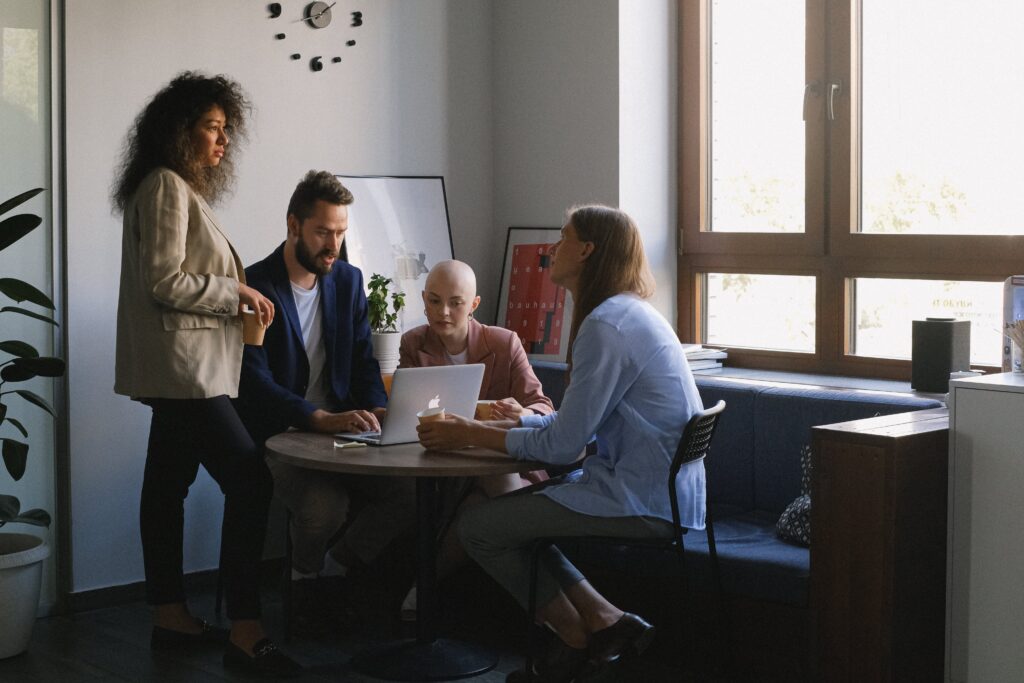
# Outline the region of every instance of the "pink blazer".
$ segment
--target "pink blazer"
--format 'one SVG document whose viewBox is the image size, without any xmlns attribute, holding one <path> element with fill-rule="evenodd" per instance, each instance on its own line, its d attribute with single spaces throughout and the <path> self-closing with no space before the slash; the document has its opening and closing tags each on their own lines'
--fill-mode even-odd
<svg viewBox="0 0 1024 683">
<path fill-rule="evenodd" d="M 474 320 L 470 320 L 468 334 L 467 363 L 483 363 L 485 367 L 479 399 L 495 400 L 513 397 L 523 406 L 539 414 L 549 414 L 554 412 L 553 404 L 542 392 L 541 383 L 534 374 L 518 336 L 504 328 L 484 325 Z M 423 325 L 404 333 L 401 340 L 399 367 L 426 367 L 450 364 L 441 340 L 430 329 L 428 325 Z"/>
<path fill-rule="evenodd" d="M 485 368 L 479 399 L 486 400 L 496 400 L 513 397 L 523 406 L 539 414 L 549 414 L 554 412 L 553 404 L 542 392 L 541 384 L 532 369 L 518 336 L 504 328 L 483 325 L 475 320 L 470 320 L 468 334 L 467 363 L 483 363 Z M 399 367 L 426 367 L 450 364 L 442 343 L 426 324 L 403 333 L 401 341 Z M 524 486 L 549 479 L 545 471 L 540 470 L 520 474 Z"/>
</svg>

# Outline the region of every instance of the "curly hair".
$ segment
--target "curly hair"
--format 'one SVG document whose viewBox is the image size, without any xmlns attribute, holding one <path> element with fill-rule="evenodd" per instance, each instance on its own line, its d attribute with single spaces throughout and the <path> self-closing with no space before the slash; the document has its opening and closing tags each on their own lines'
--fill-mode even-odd
<svg viewBox="0 0 1024 683">
<path fill-rule="evenodd" d="M 252 107 L 238 83 L 222 75 L 209 77 L 197 72 L 186 71 L 179 74 L 150 100 L 136 118 L 125 141 L 118 172 L 112 191 L 112 200 L 122 213 L 142 180 L 156 167 L 166 167 L 180 175 L 194 190 L 212 204 L 231 191 L 234 180 L 234 166 L 231 154 L 226 154 L 217 167 L 202 167 L 196 158 L 191 136 L 192 128 L 211 107 L 218 106 L 224 111 L 233 144 L 230 149 L 237 147 L 237 141 L 245 139 L 247 117 L 251 112 Z"/>
</svg>

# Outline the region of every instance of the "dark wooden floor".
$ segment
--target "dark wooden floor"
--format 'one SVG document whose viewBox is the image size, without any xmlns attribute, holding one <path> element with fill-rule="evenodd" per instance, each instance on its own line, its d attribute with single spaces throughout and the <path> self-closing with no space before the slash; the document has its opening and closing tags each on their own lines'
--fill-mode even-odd
<svg viewBox="0 0 1024 683">
<path fill-rule="evenodd" d="M 123 681 L 207 681 L 246 680 L 223 669 L 220 652 L 186 653 L 151 652 L 149 647 L 150 623 L 149 609 L 142 601 L 69 615 L 39 619 L 28 653 L 0 662 L 0 681 L 15 683 L 61 683 Z M 351 670 L 348 658 L 366 645 L 412 634 L 410 627 L 396 620 L 397 609 L 403 590 L 369 588 L 359 592 L 360 627 L 352 632 L 281 642 L 282 609 L 277 590 L 273 586 L 264 591 L 264 621 L 273 636 L 289 654 L 309 668 L 302 681 L 375 681 Z M 496 669 L 471 680 L 489 683 L 504 681 L 508 673 L 522 666 L 524 619 L 518 607 L 483 576 L 471 574 L 454 576 L 444 593 L 445 615 L 440 629 L 443 635 L 490 645 L 502 655 Z M 705 676 L 679 672 L 677 643 L 663 642 L 643 658 L 613 670 L 604 680 L 657 682 L 707 680 Z M 190 602 L 194 614 L 213 618 L 213 588 L 204 588 Z"/>
</svg>

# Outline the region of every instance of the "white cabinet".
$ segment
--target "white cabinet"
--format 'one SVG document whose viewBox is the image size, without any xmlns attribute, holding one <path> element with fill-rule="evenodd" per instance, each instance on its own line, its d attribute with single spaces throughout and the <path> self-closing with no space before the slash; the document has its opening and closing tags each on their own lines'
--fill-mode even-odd
<svg viewBox="0 0 1024 683">
<path fill-rule="evenodd" d="M 1024 374 L 1005 373 L 950 382 L 950 438 L 947 564 L 946 681 L 960 683 L 1020 683 L 1024 678 Z"/>
</svg>

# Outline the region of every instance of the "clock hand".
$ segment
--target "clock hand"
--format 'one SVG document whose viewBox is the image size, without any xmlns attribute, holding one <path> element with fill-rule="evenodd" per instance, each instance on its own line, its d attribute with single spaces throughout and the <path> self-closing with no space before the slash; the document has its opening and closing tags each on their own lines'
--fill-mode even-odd
<svg viewBox="0 0 1024 683">
<path fill-rule="evenodd" d="M 318 13 L 310 17 L 310 19 L 318 19 L 324 14 L 330 10 L 331 8 L 337 4 L 337 2 L 333 2 Z"/>
</svg>

